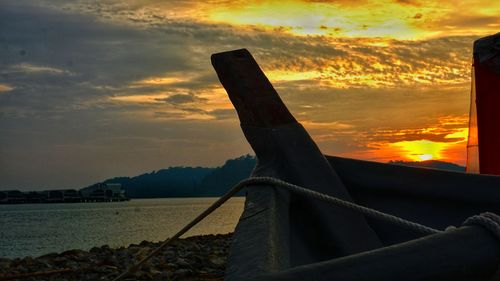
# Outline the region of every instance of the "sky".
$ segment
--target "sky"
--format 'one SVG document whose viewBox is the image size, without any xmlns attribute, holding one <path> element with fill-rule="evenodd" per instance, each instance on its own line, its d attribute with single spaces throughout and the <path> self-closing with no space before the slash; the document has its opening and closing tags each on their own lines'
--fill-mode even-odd
<svg viewBox="0 0 500 281">
<path fill-rule="evenodd" d="M 0 4 L 0 189 L 79 188 L 114 176 L 132 176 L 172 166 L 220 166 L 228 159 L 252 152 L 241 132 L 236 114 L 210 63 L 212 53 L 247 47 L 254 56 L 293 114 L 306 128 L 325 154 L 385 162 L 392 160 L 419 161 L 433 159 L 465 165 L 470 89 L 470 76 L 473 40 L 500 31 L 500 1 L 431 1 L 427 0 L 349 1 L 189 1 L 122 0 L 118 1 L 3 0 Z"/>
</svg>

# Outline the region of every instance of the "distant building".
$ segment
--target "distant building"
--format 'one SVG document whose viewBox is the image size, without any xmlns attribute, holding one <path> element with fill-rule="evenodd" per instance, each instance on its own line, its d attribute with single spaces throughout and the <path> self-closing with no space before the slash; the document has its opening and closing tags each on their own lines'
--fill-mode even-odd
<svg viewBox="0 0 500 281">
<path fill-rule="evenodd" d="M 67 190 L 62 190 L 63 194 L 63 198 L 64 202 L 80 202 L 82 199 L 81 193 L 78 191 L 74 189 L 65 189 Z"/>
<path fill-rule="evenodd" d="M 44 192 L 45 196 L 46 194 L 46 199 L 48 203 L 60 203 L 64 202 L 64 200 L 63 191 L 61 190 L 49 190 Z"/>
<path fill-rule="evenodd" d="M 24 194 L 26 198 L 26 203 L 73 203 L 82 201 L 82 197 L 80 194 L 80 192 L 74 189 L 67 189 L 63 190 L 48 190 L 37 192 L 38 191 L 25 192 Z"/>
<path fill-rule="evenodd" d="M 90 201 L 122 201 L 129 200 L 126 195 L 120 183 L 100 183 L 89 187 L 81 189 L 80 192 L 83 200 Z"/>
<path fill-rule="evenodd" d="M 31 192 L 25 192 L 24 194 L 26 198 L 26 203 L 46 203 L 47 201 L 47 194 L 44 193 L 46 192 L 33 191 L 29 191 Z"/>
<path fill-rule="evenodd" d="M 23 203 L 27 200 L 26 199 L 25 194 L 18 190 L 7 190 L 5 191 L 0 191 L 0 203 L 12 204 Z"/>
<path fill-rule="evenodd" d="M 0 204 L 10 204 L 33 203 L 66 203 L 89 202 L 100 202 L 123 201 L 129 200 L 122 188 L 121 184 L 117 183 L 100 183 L 80 190 L 70 189 L 55 190 L 35 191 L 22 192 L 18 190 L 10 190 L 0 191 Z"/>
</svg>

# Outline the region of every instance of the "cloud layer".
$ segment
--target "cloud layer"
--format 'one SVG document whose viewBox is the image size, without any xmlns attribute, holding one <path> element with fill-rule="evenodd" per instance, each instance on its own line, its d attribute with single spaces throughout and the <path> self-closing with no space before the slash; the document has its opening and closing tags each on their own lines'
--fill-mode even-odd
<svg viewBox="0 0 500 281">
<path fill-rule="evenodd" d="M 288 26 L 279 21 L 274 25 L 261 18 L 247 17 L 245 22 L 236 22 L 224 14 L 232 13 L 248 14 L 246 2 L 220 2 L 215 10 L 196 2 L 174 1 L 111 1 L 104 4 L 58 1 L 6 1 L 0 10 L 0 164 L 0 188 L 78 187 L 112 176 L 136 174 L 175 165 L 219 165 L 225 160 L 251 151 L 239 130 L 237 118 L 209 62 L 210 53 L 245 47 L 252 52 L 293 113 L 309 130 L 324 152 L 379 161 L 411 159 L 415 151 L 405 151 L 397 144 L 423 140 L 446 144 L 439 153 L 441 159 L 463 163 L 465 155 L 463 131 L 467 124 L 471 47 L 473 41 L 499 24 L 487 11 L 469 15 L 467 21 L 447 14 L 429 14 L 437 5 L 420 1 L 398 1 L 388 3 L 386 7 L 413 6 L 406 23 L 385 23 L 389 31 L 400 26 L 411 27 L 413 39 L 400 37 L 396 31 L 393 37 L 368 36 L 357 31 L 365 22 L 356 23 L 351 31 L 315 20 L 306 25 L 299 20 L 306 16 L 296 14 L 297 20 Z M 359 6 L 340 1 L 334 6 L 344 10 L 350 21 L 362 10 Z M 384 27 L 375 14 L 371 19 L 374 26 Z M 298 2 L 300 7 L 315 7 L 313 3 Z M 457 36 L 454 28 L 466 31 Z M 328 19 L 329 13 L 320 18 Z"/>
</svg>

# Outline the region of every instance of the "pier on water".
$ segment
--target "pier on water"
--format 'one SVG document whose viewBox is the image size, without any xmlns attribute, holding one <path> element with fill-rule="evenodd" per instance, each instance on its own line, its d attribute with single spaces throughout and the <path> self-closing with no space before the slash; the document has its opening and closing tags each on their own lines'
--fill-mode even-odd
<svg viewBox="0 0 500 281">
<path fill-rule="evenodd" d="M 78 190 L 74 189 L 32 191 L 24 192 L 17 190 L 10 190 L 0 191 L 0 204 L 14 204 L 37 203 L 71 203 L 94 202 L 117 202 L 130 200 L 121 185 L 117 183 L 102 183 Z"/>
</svg>

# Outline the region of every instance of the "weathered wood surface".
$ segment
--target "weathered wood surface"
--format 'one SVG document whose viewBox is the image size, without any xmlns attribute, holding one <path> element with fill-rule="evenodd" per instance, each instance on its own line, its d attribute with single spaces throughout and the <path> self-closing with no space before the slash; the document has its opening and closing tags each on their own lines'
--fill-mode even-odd
<svg viewBox="0 0 500 281">
<path fill-rule="evenodd" d="M 271 84 L 249 52 L 245 49 L 238 50 L 214 54 L 211 57 L 212 64 L 216 71 L 220 81 L 226 90 L 232 103 L 237 111 L 242 124 L 264 127 L 273 127 L 296 122 L 295 118 L 290 113 Z"/>
<path fill-rule="evenodd" d="M 253 176 L 274 176 L 309 188 L 313 190 L 352 201 L 348 192 L 324 156 L 305 130 L 290 113 L 248 50 L 237 50 L 212 55 L 212 63 L 240 118 L 243 130 L 258 159 L 258 164 Z M 279 195 L 275 196 L 269 195 L 277 200 L 290 201 L 289 205 L 277 203 L 267 203 L 274 208 L 284 208 L 276 211 L 282 219 L 288 217 L 286 223 L 275 221 L 279 218 L 262 214 L 262 220 L 269 220 L 266 225 L 280 227 L 284 231 L 268 229 L 270 232 L 277 231 L 281 233 L 281 239 L 289 239 L 290 249 L 290 257 L 279 257 L 287 254 L 279 251 L 277 245 L 282 245 L 284 241 L 269 241 L 268 246 L 277 252 L 269 253 L 269 258 L 275 258 L 281 261 L 286 260 L 291 265 L 299 265 L 374 249 L 382 246 L 377 236 L 368 224 L 363 215 L 343 208 L 333 206 L 307 198 L 291 195 L 291 199 Z M 248 229 L 240 231 L 256 236 L 257 231 L 248 224 Z M 250 256 L 249 251 L 242 251 L 242 255 Z M 264 240 L 269 234 L 259 233 Z M 322 231 L 316 231 L 319 225 Z M 250 195 L 248 200 L 252 200 Z"/>
</svg>

